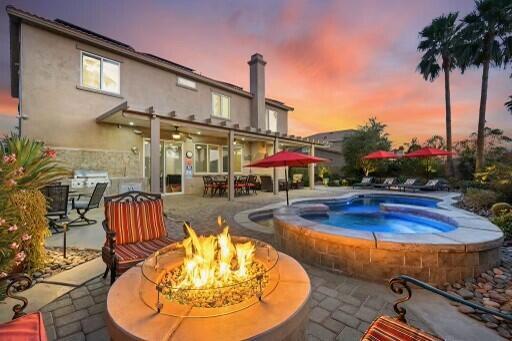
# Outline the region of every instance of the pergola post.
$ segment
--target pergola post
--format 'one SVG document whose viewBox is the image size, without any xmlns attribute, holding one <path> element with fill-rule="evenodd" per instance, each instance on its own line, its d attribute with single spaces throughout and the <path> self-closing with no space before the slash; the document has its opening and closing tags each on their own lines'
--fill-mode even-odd
<svg viewBox="0 0 512 341">
<path fill-rule="evenodd" d="M 150 188 L 151 193 L 160 193 L 160 172 L 161 174 L 160 167 L 160 118 L 155 115 L 153 115 L 150 120 L 150 161 L 151 167 Z"/>
<path fill-rule="evenodd" d="M 235 178 L 234 171 L 234 130 L 230 130 L 228 136 L 228 155 L 229 153 L 228 160 L 228 200 L 232 201 L 235 197 L 235 189 L 234 182 Z"/>
<path fill-rule="evenodd" d="M 274 195 L 277 195 L 279 192 L 278 173 L 278 170 L 275 166 L 273 169 L 273 191 Z M 274 154 L 275 154 L 279 152 L 279 139 L 276 137 L 274 140 L 274 147 L 273 145 L 274 150 Z"/>
<path fill-rule="evenodd" d="M 309 164 L 308 167 L 309 184 L 309 188 L 312 190 L 314 190 L 315 186 L 315 165 L 313 164 Z M 315 148 L 314 144 L 311 144 L 310 149 L 310 156 L 315 156 Z"/>
</svg>

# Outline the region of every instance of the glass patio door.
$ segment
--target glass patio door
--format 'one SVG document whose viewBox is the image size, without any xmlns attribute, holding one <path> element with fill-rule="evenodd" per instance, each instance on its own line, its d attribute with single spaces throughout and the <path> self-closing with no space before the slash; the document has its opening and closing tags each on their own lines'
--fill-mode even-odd
<svg viewBox="0 0 512 341">
<path fill-rule="evenodd" d="M 164 149 L 164 153 L 162 163 L 162 168 L 164 176 L 163 180 L 164 184 L 163 193 L 183 193 L 183 160 L 182 145 L 181 143 L 169 142 L 163 141 Z"/>
<path fill-rule="evenodd" d="M 166 141 L 161 141 L 160 146 L 160 192 L 166 194 L 183 193 L 183 149 L 181 143 Z M 144 170 L 145 180 L 148 186 L 150 185 L 151 166 L 150 145 L 149 141 L 144 141 Z"/>
</svg>

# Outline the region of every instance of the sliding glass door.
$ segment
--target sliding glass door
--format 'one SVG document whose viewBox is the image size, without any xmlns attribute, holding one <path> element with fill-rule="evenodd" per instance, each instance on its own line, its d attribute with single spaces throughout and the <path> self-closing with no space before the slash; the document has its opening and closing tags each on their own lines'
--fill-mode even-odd
<svg viewBox="0 0 512 341">
<path fill-rule="evenodd" d="M 168 194 L 183 193 L 183 150 L 182 143 L 178 143 L 169 141 L 161 141 L 160 146 L 160 189 L 161 193 Z M 146 140 L 144 142 L 144 176 L 147 184 L 150 185 L 151 170 L 150 141 Z"/>
</svg>

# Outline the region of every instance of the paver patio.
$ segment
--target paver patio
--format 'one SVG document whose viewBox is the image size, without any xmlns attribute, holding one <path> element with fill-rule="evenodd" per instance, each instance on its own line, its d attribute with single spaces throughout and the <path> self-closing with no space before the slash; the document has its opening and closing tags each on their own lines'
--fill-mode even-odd
<svg viewBox="0 0 512 341">
<path fill-rule="evenodd" d="M 310 319 L 307 331 L 309 340 L 359 340 L 362 333 L 376 316 L 383 314 L 394 315 L 391 302 L 396 298 L 386 285 L 357 279 L 304 265 L 311 279 L 313 289 L 311 301 Z M 43 308 L 45 321 L 50 340 L 108 340 L 109 336 L 105 326 L 104 314 L 109 281 L 96 277 L 80 287 L 64 295 Z M 260 193 L 256 196 L 238 198 L 232 203 L 223 198 L 204 198 L 196 196 L 170 196 L 165 198 L 166 211 L 169 217 L 168 228 L 171 238 L 182 239 L 184 235 L 181 225 L 183 220 L 188 220 L 199 233 L 206 234 L 217 232 L 216 219 L 219 214 L 225 218 L 231 227 L 231 234 L 249 236 L 273 243 L 273 236 L 268 234 L 245 229 L 234 221 L 233 216 L 241 211 L 258 207 L 283 200 L 283 193 L 276 197 L 268 193 Z M 457 312 L 456 308 L 443 301 L 436 301 L 437 323 L 446 316 L 455 319 L 444 323 L 453 324 L 455 335 L 462 335 L 460 329 L 467 329 L 465 340 L 484 337 L 491 339 L 499 339 L 498 335 Z M 432 300 L 430 295 L 414 290 L 413 299 L 407 314 L 409 323 L 432 332 L 437 330 L 411 309 L 421 308 L 421 301 L 425 302 L 425 309 L 429 308 L 426 304 Z M 70 245 L 80 246 L 79 243 L 86 243 L 90 247 L 91 240 L 85 241 L 82 236 L 94 236 L 98 249 L 103 242 L 104 235 L 99 224 L 93 226 L 77 228 L 70 231 L 68 238 Z M 327 196 L 340 193 L 340 189 L 320 189 L 315 191 L 303 190 L 290 192 L 291 198 L 321 196 Z M 58 244 L 62 237 L 57 234 L 48 242 Z M 101 216 L 100 209 L 94 215 Z"/>
</svg>

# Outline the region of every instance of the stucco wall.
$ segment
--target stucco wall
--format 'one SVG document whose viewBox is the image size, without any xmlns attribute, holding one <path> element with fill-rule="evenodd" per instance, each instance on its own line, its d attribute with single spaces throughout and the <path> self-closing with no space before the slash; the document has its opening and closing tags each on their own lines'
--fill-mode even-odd
<svg viewBox="0 0 512 341">
<path fill-rule="evenodd" d="M 243 128 L 250 125 L 250 98 L 197 82 L 197 90 L 192 90 L 177 86 L 177 76 L 170 72 L 94 47 L 49 32 L 26 24 L 22 24 L 21 63 L 20 77 L 22 91 L 20 100 L 23 113 L 30 118 L 24 122 L 23 131 L 24 135 L 45 141 L 49 146 L 58 149 L 60 158 L 73 170 L 79 168 L 107 170 L 112 178 L 143 181 L 143 138 L 130 128 L 96 123 L 95 118 L 126 100 L 131 107 L 142 109 L 152 106 L 156 112 L 163 113 L 174 111 L 183 118 L 193 114 L 199 120 L 211 118 L 212 106 L 211 93 L 215 92 L 227 95 L 231 98 L 231 123 L 237 123 Z M 121 62 L 121 93 L 119 97 L 80 89 L 80 51 L 85 51 Z M 185 181 L 186 193 L 202 191 L 202 180 L 199 175 Z M 280 132 L 287 132 L 287 111 L 266 105 L 278 111 L 278 128 Z M 252 147 L 246 147 L 254 159 L 262 158 L 265 153 L 253 152 Z M 193 150 L 193 143 L 187 141 L 184 146 L 184 151 Z M 258 170 L 258 174 L 269 174 L 270 170 Z M 249 163 L 248 154 L 244 153 L 244 164 Z M 162 130 L 162 139 L 167 135 Z"/>
</svg>

